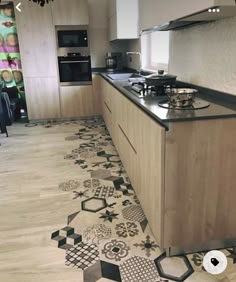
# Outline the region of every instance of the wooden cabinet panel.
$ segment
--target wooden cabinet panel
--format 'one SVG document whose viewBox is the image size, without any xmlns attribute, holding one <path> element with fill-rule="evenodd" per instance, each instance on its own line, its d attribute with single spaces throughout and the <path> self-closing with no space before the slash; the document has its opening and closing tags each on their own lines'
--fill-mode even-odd
<svg viewBox="0 0 236 282">
<path fill-rule="evenodd" d="M 122 0 L 118 0 L 114 1 L 109 0 L 109 37 L 110 41 L 120 39 L 136 39 L 139 37 L 138 26 L 139 11 L 138 6 L 138 0 L 128 0 L 130 1 Z"/>
<path fill-rule="evenodd" d="M 101 79 L 100 75 L 93 75 L 93 97 L 94 111 L 94 115 L 102 115 L 102 94 Z"/>
<path fill-rule="evenodd" d="M 103 101 L 103 117 L 106 125 L 111 136 L 112 136 L 112 114 L 111 110 L 107 104 L 106 101 Z"/>
<path fill-rule="evenodd" d="M 53 20 L 54 25 L 87 25 L 89 24 L 88 11 L 88 0 L 56 0 L 51 3 Z"/>
<path fill-rule="evenodd" d="M 132 185 L 138 195 L 139 195 L 139 191 L 138 187 L 139 183 L 139 174 L 138 167 L 137 152 L 127 136 L 126 133 L 122 127 L 118 123 L 116 130 L 118 130 L 119 153 L 119 155 L 125 168 L 130 179 Z"/>
<path fill-rule="evenodd" d="M 165 246 L 181 246 L 201 244 L 205 243 L 211 240 L 223 241 L 227 239 L 235 238 L 236 230 L 236 210 L 235 205 L 236 191 L 235 187 L 236 179 L 235 169 L 236 165 L 236 151 L 235 146 L 236 130 L 236 119 L 221 119 L 217 120 L 211 120 L 175 123 L 171 125 L 170 129 L 167 134 L 166 142 L 165 181 Z M 176 232 L 176 230 L 184 230 L 184 235 L 180 232 Z"/>
<path fill-rule="evenodd" d="M 89 116 L 93 116 L 94 114 L 94 109 L 93 90 L 92 85 L 87 85 L 89 86 L 70 86 L 60 87 L 61 105 L 61 113 L 63 118 L 78 117 Z"/>
<path fill-rule="evenodd" d="M 138 196 L 149 223 L 152 231 L 161 248 L 163 245 L 163 235 L 164 201 L 164 161 L 165 129 L 139 109 L 139 115 L 138 115 L 136 132 L 138 160 L 138 174 L 140 186 Z"/>
<path fill-rule="evenodd" d="M 29 120 L 34 120 L 56 118 L 60 117 L 59 93 L 58 85 L 58 81 L 56 77 L 40 78 L 29 78 L 25 77 L 24 80 L 26 96 Z"/>
<path fill-rule="evenodd" d="M 25 77 L 38 77 L 36 78 L 52 76 L 58 76 L 57 66 L 57 62 L 56 43 L 55 31 L 52 22 L 51 9 L 50 5 L 46 5 L 42 8 L 38 5 L 34 3 L 27 0 L 21 0 L 22 5 L 21 8 L 23 12 L 22 13 L 16 12 L 16 20 L 20 49 L 23 71 Z"/>
</svg>

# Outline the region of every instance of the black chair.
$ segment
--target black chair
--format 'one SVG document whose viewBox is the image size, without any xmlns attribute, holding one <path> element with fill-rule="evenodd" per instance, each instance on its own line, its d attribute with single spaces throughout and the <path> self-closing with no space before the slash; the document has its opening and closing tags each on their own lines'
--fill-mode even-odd
<svg viewBox="0 0 236 282">
<path fill-rule="evenodd" d="M 4 113 L 2 102 L 2 93 L 0 93 L 0 129 L 2 134 L 4 134 L 5 133 L 8 138 L 8 133 L 7 129 L 6 124 Z"/>
</svg>

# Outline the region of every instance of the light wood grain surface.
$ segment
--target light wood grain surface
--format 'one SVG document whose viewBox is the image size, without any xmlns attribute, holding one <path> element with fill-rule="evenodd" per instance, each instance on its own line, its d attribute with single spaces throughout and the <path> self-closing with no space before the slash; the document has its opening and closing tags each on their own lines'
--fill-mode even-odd
<svg viewBox="0 0 236 282">
<path fill-rule="evenodd" d="M 222 119 L 220 120 L 196 121 L 184 123 L 175 123 L 171 125 L 170 130 L 167 134 L 166 142 L 165 175 L 165 245 L 173 246 L 177 245 L 181 246 L 198 242 L 205 242 L 211 240 L 218 240 L 231 239 L 236 237 L 236 208 L 235 204 L 236 192 L 236 176 L 235 172 L 236 162 L 236 148 L 235 144 L 236 136 L 236 119 Z M 184 230 L 184 237 L 181 231 Z"/>
<path fill-rule="evenodd" d="M 24 81 L 28 113 L 29 120 L 49 119 L 52 118 L 60 118 L 61 116 L 60 111 L 60 107 L 58 83 L 57 77 L 30 78 L 26 77 L 25 76 Z"/>
<path fill-rule="evenodd" d="M 54 25 L 87 25 L 89 24 L 88 11 L 88 0 L 57 0 L 51 3 L 52 9 L 53 21 Z"/>
<path fill-rule="evenodd" d="M 93 89 L 92 85 L 88 85 L 84 86 L 61 86 L 60 89 L 61 112 L 63 118 L 79 117 L 88 116 L 93 116 L 94 114 L 94 108 Z"/>
<path fill-rule="evenodd" d="M 57 281 L 62 281 L 83 282 L 83 277 L 80 271 L 65 266 L 65 254 L 63 250 L 58 249 L 50 238 L 52 231 L 65 226 L 65 216 L 78 209 L 78 203 L 71 201 L 71 197 L 66 193 L 62 193 L 58 188 L 59 183 L 78 175 L 78 168 L 63 158 L 63 155 L 70 151 L 74 145 L 69 142 L 65 142 L 65 137 L 75 132 L 79 125 L 75 125 L 60 127 L 55 127 L 48 132 L 44 127 L 26 128 L 22 125 L 9 127 L 9 138 L 4 138 L 0 137 L 1 141 L 0 154 L 1 158 L 0 165 L 0 274 L 0 281 L 8 282 Z"/>
</svg>

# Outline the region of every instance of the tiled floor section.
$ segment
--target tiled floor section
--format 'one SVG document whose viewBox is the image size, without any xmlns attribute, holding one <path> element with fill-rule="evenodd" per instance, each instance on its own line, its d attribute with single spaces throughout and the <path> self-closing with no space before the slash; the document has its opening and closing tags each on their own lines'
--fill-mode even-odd
<svg viewBox="0 0 236 282">
<path fill-rule="evenodd" d="M 168 258 L 161 252 L 151 232 L 146 218 L 104 124 L 101 119 L 58 123 L 31 124 L 25 128 L 22 124 L 9 128 L 10 139 L 1 138 L 0 154 L 1 158 L 0 169 L 0 197 L 1 201 L 0 210 L 0 281 L 9 282 L 36 282 L 40 281 L 93 282 L 117 281 L 130 282 L 162 282 L 181 281 L 194 282 L 207 281 L 211 282 L 216 281 L 227 282 L 236 281 L 236 250 L 230 249 L 224 251 L 228 258 L 228 269 L 223 275 L 214 276 L 207 274 L 202 267 L 203 252 L 186 256 Z"/>
</svg>

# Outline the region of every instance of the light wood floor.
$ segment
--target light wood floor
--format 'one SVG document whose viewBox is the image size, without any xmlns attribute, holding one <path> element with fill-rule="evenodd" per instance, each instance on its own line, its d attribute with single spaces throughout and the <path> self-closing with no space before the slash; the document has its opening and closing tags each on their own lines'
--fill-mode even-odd
<svg viewBox="0 0 236 282">
<path fill-rule="evenodd" d="M 26 128 L 22 125 L 17 125 L 9 128 L 9 138 L 5 138 L 2 134 L 0 138 L 0 188 L 0 282 L 36 282 L 53 281 L 57 282 L 62 281 L 78 282 L 83 281 L 82 272 L 65 266 L 65 253 L 55 246 L 55 242 L 50 240 L 51 233 L 65 225 L 65 219 L 67 215 L 78 209 L 77 203 L 72 201 L 68 194 L 63 194 L 58 188 L 58 184 L 66 179 L 70 179 L 70 175 L 75 176 L 77 167 L 62 158 L 66 153 L 71 151 L 73 145 L 69 142 L 65 142 L 65 137 L 75 132 L 79 125 L 69 125 L 61 127 L 56 127 L 48 129 L 42 127 Z"/>
<path fill-rule="evenodd" d="M 65 252 L 57 248 L 56 242 L 50 239 L 52 232 L 65 226 L 68 215 L 79 210 L 78 201 L 72 201 L 73 193 L 63 193 L 58 188 L 58 183 L 88 175 L 88 172 L 83 171 L 71 161 L 65 160 L 64 156 L 76 148 L 76 142 L 66 142 L 65 138 L 75 134 L 78 130 L 77 124 L 55 126 L 49 129 L 42 126 L 27 128 L 23 125 L 15 125 L 9 128 L 9 139 L 0 134 L 0 188 L 0 282 L 83 282 L 83 272 L 75 268 L 65 266 Z M 195 269 L 193 275 L 184 281 L 191 282 L 231 282 L 236 281 L 236 273 L 235 264 L 231 263 L 226 274 L 215 277 L 204 273 L 200 267 Z M 168 264 L 177 270 L 181 268 L 174 259 L 167 259 Z M 101 279 L 98 282 L 104 282 L 109 280 Z"/>
</svg>

